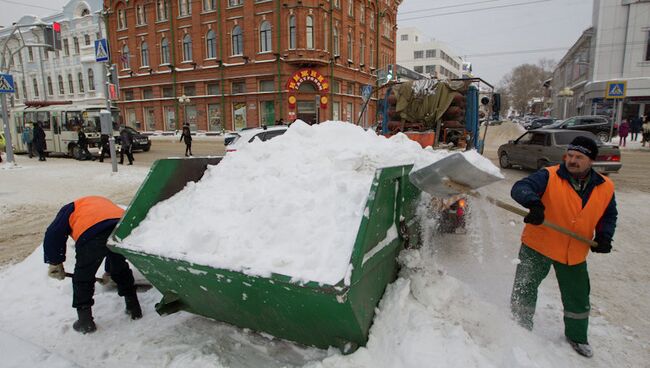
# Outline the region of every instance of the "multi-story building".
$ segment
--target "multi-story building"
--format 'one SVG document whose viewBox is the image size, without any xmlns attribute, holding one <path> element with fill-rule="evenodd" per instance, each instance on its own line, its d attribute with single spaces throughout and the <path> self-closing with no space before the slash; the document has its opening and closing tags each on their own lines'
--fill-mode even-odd
<svg viewBox="0 0 650 368">
<path fill-rule="evenodd" d="M 120 95 L 119 105 L 129 125 L 146 130 L 175 129 L 182 123 L 189 123 L 192 129 L 215 131 L 273 124 L 278 120 L 290 121 L 297 118 L 310 122 L 337 120 L 358 121 L 362 108 L 361 90 L 364 85 L 374 84 L 373 72 L 395 61 L 395 23 L 400 0 L 329 0 L 204 0 L 200 1 L 182 0 L 105 0 L 111 57 L 119 67 Z M 369 124 L 374 120 L 376 107 L 373 101 L 368 107 L 364 121 Z"/>
<path fill-rule="evenodd" d="M 38 27 L 30 28 L 21 28 L 21 34 L 10 38 L 13 27 L 0 30 L 0 44 L 8 46 L 8 52 L 4 55 L 14 54 L 12 61 L 6 60 L 7 65 L 11 64 L 10 72 L 14 77 L 16 92 L 13 96 L 12 103 L 15 108 L 20 108 L 27 101 L 68 101 L 79 104 L 104 104 L 105 98 L 103 85 L 105 72 L 102 64 L 95 62 L 94 41 L 101 36 L 100 27 L 101 18 L 99 14 L 102 6 L 101 0 L 71 0 L 63 8 L 61 12 L 42 18 L 31 16 L 23 16 L 15 25 L 27 25 L 40 23 L 51 24 L 56 21 L 61 24 L 62 51 L 47 51 L 40 47 L 25 47 L 19 50 L 24 45 L 44 43 L 42 30 Z"/>
<path fill-rule="evenodd" d="M 562 117 L 566 103 L 567 116 L 578 114 L 605 114 L 617 119 L 643 115 L 650 113 L 650 7 L 648 0 L 630 0 L 612 1 L 594 0 L 592 24 L 592 28 L 587 29 L 562 60 L 554 72 L 553 81 L 554 106 L 553 113 L 554 117 Z M 616 86 L 620 82 L 625 83 L 625 99 L 608 99 L 608 87 Z"/>
<path fill-rule="evenodd" d="M 405 28 L 399 30 L 397 34 L 397 63 L 414 71 L 420 73 L 427 73 L 432 76 L 440 79 L 447 78 L 451 79 L 456 78 L 461 78 L 463 75 L 463 60 L 454 54 L 448 46 L 441 41 L 429 39 L 423 36 L 419 30 L 415 28 Z"/>
</svg>

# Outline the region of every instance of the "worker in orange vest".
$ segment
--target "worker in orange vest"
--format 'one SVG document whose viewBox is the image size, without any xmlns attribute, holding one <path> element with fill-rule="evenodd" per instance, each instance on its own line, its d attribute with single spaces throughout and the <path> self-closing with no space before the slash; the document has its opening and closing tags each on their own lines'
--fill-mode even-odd
<svg viewBox="0 0 650 368">
<path fill-rule="evenodd" d="M 562 164 L 542 169 L 515 183 L 511 192 L 512 198 L 531 211 L 523 220 L 526 224 L 521 237 L 522 242 L 511 299 L 511 310 L 518 323 L 524 327 L 532 330 L 538 287 L 553 265 L 559 286 L 564 309 L 565 336 L 575 351 L 586 357 L 593 357 L 593 352 L 587 338 L 588 320 L 590 309 L 589 295 L 590 286 L 586 260 L 589 250 L 598 253 L 609 253 L 616 225 L 617 213 L 613 181 L 591 169 L 598 152 L 598 146 L 593 139 L 579 135 L 569 145 Z M 595 241 L 598 245 L 594 247 L 542 225 L 545 219 Z"/>
<path fill-rule="evenodd" d="M 133 274 L 123 256 L 109 250 L 107 246 L 107 240 L 125 211 L 106 198 L 97 196 L 89 196 L 80 198 L 62 207 L 53 221 L 47 229 L 43 242 L 45 263 L 49 263 L 48 274 L 52 278 L 63 280 L 66 276 L 63 264 L 66 252 L 66 243 L 69 235 L 75 240 L 75 253 L 76 260 L 74 272 L 72 279 L 73 289 L 73 307 L 77 309 L 78 319 L 73 325 L 73 329 L 84 334 L 94 332 L 96 328 L 92 314 L 93 297 L 96 278 L 96 273 L 105 257 L 110 269 L 110 275 L 117 285 L 119 295 L 125 297 L 126 312 L 134 320 L 142 317 L 142 311 L 137 297 Z"/>
</svg>

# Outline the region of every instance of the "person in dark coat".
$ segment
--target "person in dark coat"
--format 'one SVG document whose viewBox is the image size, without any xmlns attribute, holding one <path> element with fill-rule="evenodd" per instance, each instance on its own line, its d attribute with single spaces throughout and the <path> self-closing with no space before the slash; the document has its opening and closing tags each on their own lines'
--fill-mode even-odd
<svg viewBox="0 0 650 368">
<path fill-rule="evenodd" d="M 639 133 L 641 132 L 642 125 L 643 123 L 643 119 L 639 116 L 632 118 L 630 122 L 631 141 L 636 141 Z"/>
<path fill-rule="evenodd" d="M 184 140 L 185 145 L 186 147 L 185 152 L 185 156 L 193 156 L 191 149 L 192 143 L 192 138 L 190 129 L 189 125 L 185 124 L 182 129 L 182 133 L 179 142 Z"/>
<path fill-rule="evenodd" d="M 62 207 L 46 231 L 43 242 L 44 260 L 48 265 L 48 276 L 60 280 L 65 279 L 66 275 L 63 263 L 66 258 L 66 243 L 69 236 L 75 240 L 75 257 L 76 261 L 72 278 L 73 292 L 73 301 L 72 306 L 77 309 L 78 320 L 73 323 L 73 329 L 84 334 L 94 332 L 96 327 L 92 314 L 95 275 L 105 257 L 110 263 L 110 276 L 117 285 L 119 295 L 125 298 L 126 312 L 134 320 L 142 317 L 142 311 L 137 297 L 133 274 L 124 256 L 113 252 L 106 246 L 109 236 L 123 215 L 125 211 L 107 198 L 96 196 L 89 196 L 80 198 Z"/>
<path fill-rule="evenodd" d="M 121 149 L 120 158 L 120 164 L 124 164 L 124 156 L 126 153 L 129 163 L 128 165 L 132 165 L 134 160 L 132 152 L 132 139 L 131 135 L 124 126 L 120 132 Z"/>
<path fill-rule="evenodd" d="M 39 161 L 46 161 L 45 154 L 45 150 L 47 149 L 46 142 L 45 132 L 44 131 L 38 122 L 35 122 L 33 132 L 33 144 L 37 152 L 39 157 Z"/>
<path fill-rule="evenodd" d="M 80 149 L 80 155 L 79 160 L 86 160 L 91 159 L 94 161 L 95 159 L 89 151 L 88 148 L 88 141 L 87 136 L 86 136 L 82 126 L 78 126 L 77 128 L 78 132 L 78 141 L 77 143 Z"/>
<path fill-rule="evenodd" d="M 104 158 L 105 155 L 110 158 L 110 153 L 109 140 L 110 138 L 108 134 L 101 134 L 100 141 L 101 151 L 99 159 L 100 162 L 103 162 Z"/>
</svg>

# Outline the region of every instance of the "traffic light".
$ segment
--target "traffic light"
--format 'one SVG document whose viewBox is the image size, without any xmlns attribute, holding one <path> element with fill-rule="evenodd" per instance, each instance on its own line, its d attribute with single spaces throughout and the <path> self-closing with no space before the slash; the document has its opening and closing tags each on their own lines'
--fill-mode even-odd
<svg viewBox="0 0 650 368">
<path fill-rule="evenodd" d="M 52 26 L 44 26 L 44 39 L 45 43 L 49 46 L 52 51 L 60 50 L 62 49 L 61 26 L 59 22 L 53 22 Z"/>
</svg>

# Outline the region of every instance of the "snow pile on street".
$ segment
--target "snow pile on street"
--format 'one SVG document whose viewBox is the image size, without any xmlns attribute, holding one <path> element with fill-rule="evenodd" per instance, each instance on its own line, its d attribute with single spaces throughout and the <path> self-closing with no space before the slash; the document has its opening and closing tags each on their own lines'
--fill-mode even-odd
<svg viewBox="0 0 650 368">
<path fill-rule="evenodd" d="M 326 284 L 335 284 L 344 278 L 349 267 L 348 263 L 365 207 L 371 184 L 377 168 L 416 163 L 417 167 L 427 165 L 449 155 L 447 151 L 424 150 L 415 142 L 400 134 L 388 139 L 354 125 L 342 122 L 327 122 L 312 126 L 298 121 L 283 135 L 266 142 L 256 141 L 229 155 L 219 164 L 209 168 L 201 181 L 188 184 L 182 192 L 152 208 L 145 219 L 121 245 L 126 248 L 254 275 L 269 276 L 272 272 L 287 275 L 298 281 L 314 281 Z M 495 166 L 475 152 L 466 152 L 466 157 L 477 166 L 499 173 Z"/>
</svg>

